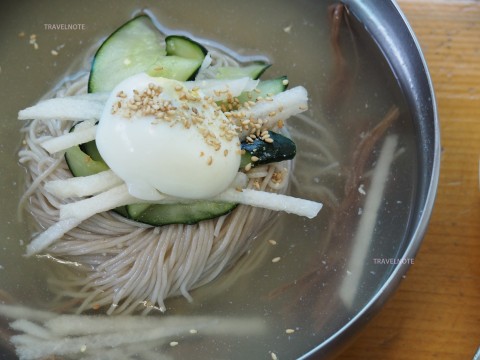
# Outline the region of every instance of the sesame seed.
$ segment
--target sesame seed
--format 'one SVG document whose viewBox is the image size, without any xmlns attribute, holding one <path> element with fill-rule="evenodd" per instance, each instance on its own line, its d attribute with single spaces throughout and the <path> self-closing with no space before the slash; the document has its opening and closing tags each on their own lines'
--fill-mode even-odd
<svg viewBox="0 0 480 360">
<path fill-rule="evenodd" d="M 271 359 L 274 360 L 278 360 L 278 359 L 277 355 L 273 352 L 271 352 Z"/>
<path fill-rule="evenodd" d="M 288 334 L 292 334 L 296 331 L 294 329 L 288 328 L 290 329 L 286 329 L 285 332 Z"/>
<path fill-rule="evenodd" d="M 209 166 L 213 163 L 213 159 L 212 156 L 209 156 L 207 161 L 207 165 L 209 165 Z"/>
<path fill-rule="evenodd" d="M 273 262 L 271 263 L 276 263 L 280 261 L 282 259 L 280 257 L 276 257 L 271 260 Z"/>
<path fill-rule="evenodd" d="M 51 50 L 51 54 L 54 56 L 58 56 L 58 52 L 55 50 Z"/>
<path fill-rule="evenodd" d="M 275 240 L 271 239 L 267 241 L 272 245 L 277 245 L 277 242 Z"/>
<path fill-rule="evenodd" d="M 260 159 L 256 156 L 252 156 L 251 159 L 252 162 L 256 162 Z"/>
<path fill-rule="evenodd" d="M 195 329 L 191 329 L 188 331 L 192 334 L 197 334 L 198 331 Z"/>
<path fill-rule="evenodd" d="M 178 344 L 178 342 L 176 341 L 172 341 L 171 343 L 170 341 L 170 346 L 173 347 L 177 346 Z"/>
<path fill-rule="evenodd" d="M 268 143 L 272 143 L 275 141 L 271 138 L 269 137 L 263 140 Z"/>
<path fill-rule="evenodd" d="M 249 162 L 244 168 L 244 170 L 248 172 L 249 171 L 251 170 L 252 166 L 251 162 L 250 164 Z"/>
</svg>

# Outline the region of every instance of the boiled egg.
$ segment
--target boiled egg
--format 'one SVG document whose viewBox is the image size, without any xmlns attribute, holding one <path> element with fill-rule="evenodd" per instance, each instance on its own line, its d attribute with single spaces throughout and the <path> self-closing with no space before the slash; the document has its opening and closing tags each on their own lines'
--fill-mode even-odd
<svg viewBox="0 0 480 360">
<path fill-rule="evenodd" d="M 128 78 L 117 85 L 110 95 L 98 125 L 96 136 L 96 143 L 101 156 L 110 168 L 127 184 L 130 194 L 142 200 L 155 200 L 159 198 L 159 193 L 187 199 L 205 199 L 213 197 L 226 189 L 233 181 L 238 171 L 240 163 L 240 141 L 234 124 L 229 120 L 212 99 L 202 93 L 201 88 L 188 89 L 183 82 L 148 75 L 143 73 Z"/>
</svg>

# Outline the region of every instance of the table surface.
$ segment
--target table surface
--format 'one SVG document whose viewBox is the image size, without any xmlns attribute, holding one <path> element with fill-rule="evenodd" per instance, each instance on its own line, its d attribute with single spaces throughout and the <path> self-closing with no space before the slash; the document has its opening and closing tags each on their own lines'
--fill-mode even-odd
<svg viewBox="0 0 480 360">
<path fill-rule="evenodd" d="M 415 33 L 423 50 L 432 78 L 436 95 L 440 122 L 442 146 L 441 171 L 435 207 L 426 236 L 414 264 L 392 298 L 346 351 L 340 356 L 338 360 L 370 359 L 472 359 L 480 344 L 480 202 L 479 176 L 480 138 L 480 1 L 446 0 L 397 0 Z"/>
</svg>

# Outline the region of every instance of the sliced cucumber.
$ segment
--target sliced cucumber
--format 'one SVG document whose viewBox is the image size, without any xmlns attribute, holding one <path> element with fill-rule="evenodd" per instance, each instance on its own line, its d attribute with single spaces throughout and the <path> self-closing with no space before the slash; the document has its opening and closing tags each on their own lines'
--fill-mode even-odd
<svg viewBox="0 0 480 360">
<path fill-rule="evenodd" d="M 90 141 L 79 146 L 82 151 L 93 159 L 93 160 L 104 163 L 104 161 L 99 152 L 95 141 Z"/>
<path fill-rule="evenodd" d="M 172 35 L 165 38 L 166 48 L 166 56 L 160 56 L 157 60 L 147 71 L 150 76 L 161 77 L 182 81 L 194 79 L 207 53 L 207 49 L 200 44 L 184 36 Z"/>
<path fill-rule="evenodd" d="M 88 89 L 89 92 L 103 92 L 110 91 L 121 81 L 131 76 L 145 71 L 162 56 L 166 55 L 162 40 L 162 36 L 158 29 L 156 29 L 149 17 L 145 15 L 141 15 L 129 21 L 119 28 L 105 40 L 95 54 L 89 78 Z"/>
<path fill-rule="evenodd" d="M 148 206 L 146 209 L 136 214 L 135 220 L 144 223 L 157 226 L 172 224 L 194 224 L 204 220 L 215 218 L 230 212 L 238 205 L 234 203 L 232 203 L 205 201 L 183 204 L 165 204 L 159 205 L 157 204 Z M 129 214 L 131 214 L 131 206 L 128 207 Z"/>
<path fill-rule="evenodd" d="M 147 208 L 154 205 L 146 203 L 134 203 L 136 204 L 131 204 L 126 206 L 127 212 L 129 217 L 133 219 L 137 219 Z"/>
<path fill-rule="evenodd" d="M 181 81 L 185 81 L 194 78 L 199 69 L 201 65 L 197 60 L 185 58 L 177 56 L 162 56 L 152 65 L 146 70 L 147 74 L 154 77 L 162 77 L 175 80 Z"/>
<path fill-rule="evenodd" d="M 177 56 L 185 58 L 192 59 L 202 62 L 207 54 L 208 50 L 200 44 L 187 37 L 179 35 L 170 35 L 165 38 L 166 46 L 166 54 L 169 56 Z"/>
<path fill-rule="evenodd" d="M 103 161 L 98 161 L 94 160 L 91 156 L 82 151 L 82 150 L 79 146 L 75 146 L 68 149 L 65 153 L 65 158 L 68 166 L 70 170 L 75 177 L 82 176 L 87 176 L 95 174 L 110 169 Z"/>
<path fill-rule="evenodd" d="M 246 142 L 241 142 L 241 149 L 245 151 L 241 159 L 241 167 L 243 167 L 250 163 L 252 166 L 293 159 L 296 154 L 296 145 L 292 140 L 285 136 L 268 130 L 269 135 L 273 142 L 269 143 L 257 138 L 252 143 Z M 252 156 L 257 157 L 256 161 L 252 161 Z"/>
<path fill-rule="evenodd" d="M 255 91 L 245 92 L 238 96 L 238 100 L 241 104 L 247 101 L 254 101 L 260 97 L 264 97 L 262 98 L 280 93 L 286 90 L 288 86 L 288 80 L 287 76 L 283 76 L 276 78 L 267 80 L 263 80 L 259 82 L 257 86 Z"/>
<path fill-rule="evenodd" d="M 249 77 L 253 79 L 257 79 L 272 65 L 261 61 L 257 61 L 249 65 L 241 67 L 230 67 L 230 66 L 218 68 L 218 71 L 215 78 L 222 79 L 233 79 L 245 77 Z"/>
</svg>

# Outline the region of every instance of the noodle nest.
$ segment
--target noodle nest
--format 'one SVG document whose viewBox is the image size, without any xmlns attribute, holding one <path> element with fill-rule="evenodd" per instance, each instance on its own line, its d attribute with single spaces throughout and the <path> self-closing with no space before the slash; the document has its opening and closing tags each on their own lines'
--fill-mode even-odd
<svg viewBox="0 0 480 360">
<path fill-rule="evenodd" d="M 243 205 L 239 205 L 229 214 L 192 225 L 179 224 L 155 227 L 131 221 L 111 211 L 98 214 L 85 221 L 47 248 L 45 256 L 62 265 L 52 267 L 52 276 L 49 280 L 50 287 L 58 296 L 56 303 L 66 302 L 75 304 L 77 313 L 105 307 L 107 314 L 131 313 L 140 310 L 146 313 L 153 309 L 166 310 L 164 299 L 181 294 L 191 301 L 189 291 L 210 282 L 239 259 L 242 254 L 250 247 L 253 235 L 260 231 L 272 215 L 272 211 Z M 33 120 L 24 129 L 24 145 L 19 153 L 20 161 L 27 169 L 27 190 L 21 202 L 35 219 L 35 231 L 42 231 L 58 221 L 60 205 L 79 199 L 62 200 L 47 192 L 43 186 L 49 181 L 73 177 L 62 155 L 50 155 L 40 145 L 45 139 L 67 133 L 72 126 L 72 122 L 56 120 L 50 121 Z M 248 187 L 266 191 L 286 192 L 291 161 L 280 163 L 258 166 L 246 173 L 249 179 Z M 88 76 L 84 73 L 76 79 L 67 81 L 53 96 L 60 97 L 86 93 Z M 277 172 L 287 176 L 275 176 Z"/>
</svg>

